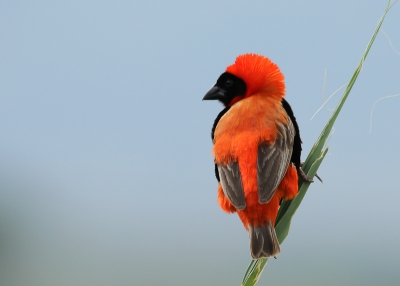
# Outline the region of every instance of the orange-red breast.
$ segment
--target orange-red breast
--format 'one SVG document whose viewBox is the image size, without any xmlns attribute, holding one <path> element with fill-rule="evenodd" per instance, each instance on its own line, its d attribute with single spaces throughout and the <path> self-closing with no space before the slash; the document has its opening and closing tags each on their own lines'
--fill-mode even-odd
<svg viewBox="0 0 400 286">
<path fill-rule="evenodd" d="M 301 140 L 297 123 L 290 106 L 284 98 L 285 92 L 284 77 L 276 64 L 266 57 L 255 54 L 245 54 L 237 57 L 235 63 L 227 67 L 225 72 L 218 78 L 217 82 L 205 96 L 202 100 L 218 100 L 223 103 L 225 107 L 218 115 L 212 128 L 213 152 L 215 159 L 215 174 L 218 181 L 218 203 L 223 210 L 229 213 L 237 212 L 245 228 L 249 233 L 251 254 L 254 259 L 265 257 L 275 256 L 281 252 L 274 228 L 279 206 L 282 199 L 288 200 L 294 198 L 298 192 L 298 174 L 304 175 L 300 169 Z"/>
</svg>

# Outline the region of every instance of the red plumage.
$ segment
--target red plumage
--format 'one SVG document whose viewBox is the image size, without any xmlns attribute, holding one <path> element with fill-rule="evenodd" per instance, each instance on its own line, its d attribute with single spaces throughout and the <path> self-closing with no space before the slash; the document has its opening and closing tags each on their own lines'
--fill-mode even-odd
<svg viewBox="0 0 400 286">
<path fill-rule="evenodd" d="M 285 87 L 284 78 L 277 65 L 271 62 L 268 58 L 254 54 L 246 54 L 238 57 L 233 65 L 230 65 L 218 80 L 216 85 L 207 93 L 204 99 L 219 99 L 226 107 L 217 118 L 214 124 L 212 135 L 214 144 L 213 151 L 216 167 L 216 176 L 219 181 L 218 188 L 218 203 L 224 211 L 230 213 L 237 212 L 244 226 L 250 233 L 250 243 L 252 258 L 275 256 L 281 251 L 273 228 L 281 200 L 294 198 L 298 191 L 298 171 L 300 167 L 295 165 L 299 160 L 301 145 L 297 124 L 289 105 L 284 104 Z M 286 110 L 288 105 L 290 110 Z"/>
</svg>

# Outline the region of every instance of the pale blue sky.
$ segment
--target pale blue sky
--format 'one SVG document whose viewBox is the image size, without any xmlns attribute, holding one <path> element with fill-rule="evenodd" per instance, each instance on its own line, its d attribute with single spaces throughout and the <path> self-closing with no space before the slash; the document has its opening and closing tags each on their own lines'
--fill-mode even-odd
<svg viewBox="0 0 400 286">
<path fill-rule="evenodd" d="M 84 285 L 239 285 L 250 259 L 248 236 L 236 215 L 227 215 L 218 208 L 210 135 L 211 124 L 222 107 L 218 102 L 201 102 L 202 98 L 226 67 L 241 53 L 256 52 L 269 57 L 281 67 L 286 79 L 287 95 L 300 125 L 305 158 L 331 113 L 324 108 L 311 122 L 311 117 L 323 102 L 322 89 L 325 67 L 327 71 L 326 92 L 327 96 L 349 80 L 386 5 L 386 1 L 171 1 L 9 1 L 0 3 L 0 227 L 0 286 Z M 380 33 L 337 123 L 328 154 L 319 171 L 325 183 L 312 185 L 294 219 L 290 233 L 277 260 L 270 260 L 258 285 L 397 285 L 399 280 L 400 250 L 399 171 L 400 97 L 379 102 L 375 107 L 372 133 L 368 132 L 372 104 L 381 97 L 400 93 L 400 56 L 393 51 L 386 37 Z M 382 26 L 395 48 L 400 51 L 400 7 L 396 4 Z M 340 93 L 327 106 L 333 109 Z"/>
</svg>

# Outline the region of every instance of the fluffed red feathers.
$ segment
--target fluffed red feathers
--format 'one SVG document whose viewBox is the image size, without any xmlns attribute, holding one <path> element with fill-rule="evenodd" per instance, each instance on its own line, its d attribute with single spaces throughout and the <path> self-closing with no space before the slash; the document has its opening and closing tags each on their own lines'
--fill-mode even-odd
<svg viewBox="0 0 400 286">
<path fill-rule="evenodd" d="M 227 67 L 226 71 L 242 79 L 246 83 L 247 87 L 246 97 L 261 91 L 267 92 L 269 96 L 280 100 L 284 97 L 285 91 L 284 77 L 279 68 L 279 67 L 268 58 L 261 55 L 253 54 L 245 54 L 237 57 L 234 64 Z"/>
<path fill-rule="evenodd" d="M 228 168 L 233 163 L 239 167 L 240 181 L 222 178 L 226 190 L 222 189 L 222 184 L 218 182 L 218 203 L 223 210 L 228 213 L 237 212 L 244 226 L 250 232 L 251 255 L 255 258 L 274 256 L 278 254 L 280 250 L 273 227 L 275 223 L 281 199 L 293 199 L 298 194 L 298 176 L 296 166 L 288 161 L 293 149 L 294 128 L 293 123 L 282 103 L 285 93 L 284 77 L 277 65 L 264 56 L 253 54 L 245 54 L 237 57 L 234 64 L 227 67 L 226 72 L 235 76 L 244 82 L 246 86 L 245 94 L 234 92 L 229 101 L 223 103 L 229 107 L 224 114 L 218 116 L 213 129 L 213 152 L 215 163 L 218 167 Z M 268 200 L 260 201 L 259 184 L 264 181 L 259 178 L 261 170 L 282 170 L 272 177 L 278 178 L 273 186 Z M 260 146 L 270 148 L 271 154 L 289 154 L 279 167 L 259 150 Z M 243 208 L 236 209 L 234 200 L 230 201 L 236 194 L 232 191 L 232 187 L 238 188 L 244 195 Z M 258 164 L 259 156 L 271 163 L 270 168 L 262 169 Z M 266 171 L 265 179 L 271 182 L 270 177 L 279 172 Z M 223 93 L 225 82 L 218 80 L 218 86 Z M 260 190 L 264 191 L 265 185 L 261 185 Z M 277 142 L 291 142 L 282 144 Z M 214 99 L 219 97 L 206 97 Z M 297 144 L 301 144 L 300 138 Z"/>
</svg>

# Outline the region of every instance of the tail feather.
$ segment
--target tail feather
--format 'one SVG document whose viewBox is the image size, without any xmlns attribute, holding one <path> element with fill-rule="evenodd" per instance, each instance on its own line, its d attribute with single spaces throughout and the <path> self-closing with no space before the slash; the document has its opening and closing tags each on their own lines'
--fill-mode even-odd
<svg viewBox="0 0 400 286">
<path fill-rule="evenodd" d="M 249 225 L 250 248 L 253 259 L 258 259 L 264 257 L 265 258 L 278 255 L 280 252 L 280 248 L 278 240 L 276 235 L 275 230 L 270 221 L 266 225 L 262 226 L 255 227 Z"/>
</svg>

